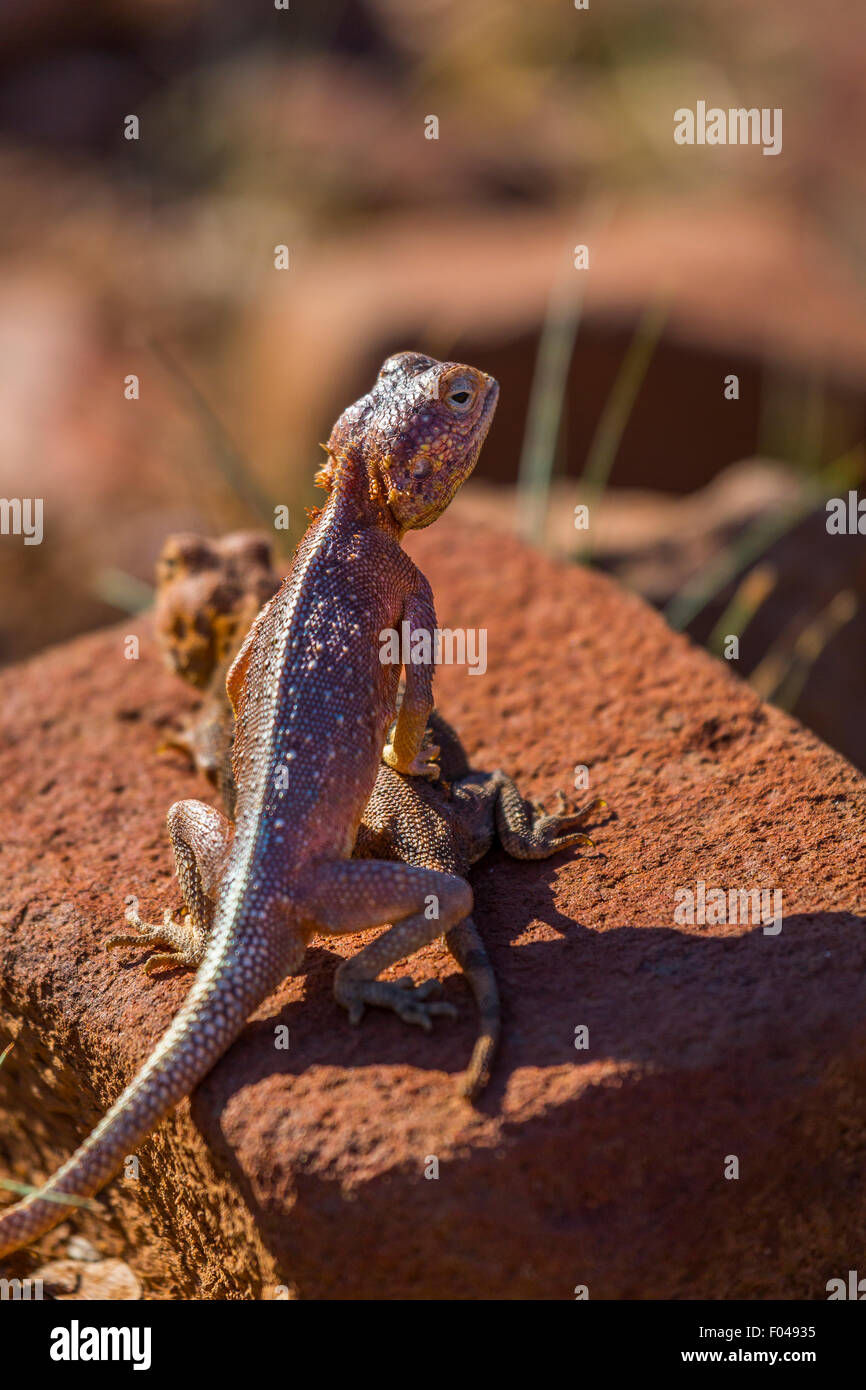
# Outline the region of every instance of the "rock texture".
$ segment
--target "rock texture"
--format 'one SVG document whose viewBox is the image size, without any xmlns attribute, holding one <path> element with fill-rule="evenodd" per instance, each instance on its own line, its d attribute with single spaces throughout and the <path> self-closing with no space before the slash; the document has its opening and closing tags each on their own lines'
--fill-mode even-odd
<svg viewBox="0 0 866 1390">
<path fill-rule="evenodd" d="M 508 538 L 445 520 L 410 545 L 432 582 L 442 625 L 487 629 L 488 673 L 442 668 L 438 699 L 481 766 L 503 766 L 538 798 L 572 787 L 575 766 L 585 764 L 611 811 L 595 830 L 596 849 L 522 865 L 495 851 L 474 872 L 477 914 L 499 975 L 505 1010 L 505 1041 L 489 1092 L 475 1111 L 455 1095 L 454 1078 L 469 1056 L 476 1020 L 468 991 L 445 950 L 433 945 L 412 964 L 416 978 L 440 976 L 461 1017 L 428 1036 L 374 1013 L 353 1030 L 330 994 L 335 965 L 364 939 L 316 940 L 303 975 L 286 982 L 196 1094 L 140 1151 L 140 1176 L 117 1180 L 99 1200 L 103 1213 L 77 1213 L 67 1222 L 114 1256 L 123 1249 L 150 1297 L 279 1297 L 278 1285 L 305 1298 L 567 1298 L 582 1284 L 593 1298 L 824 1298 L 826 1281 L 858 1266 L 866 1238 L 866 893 L 862 880 L 866 784 L 854 769 L 789 718 L 761 704 L 729 669 L 671 633 L 655 613 L 602 577 L 550 562 Z M 164 1029 L 190 984 L 183 972 L 147 978 L 136 955 L 104 954 L 100 942 L 121 921 L 125 894 L 136 894 L 147 917 L 179 902 L 162 822 L 172 799 L 206 793 L 176 755 L 156 757 L 156 744 L 191 699 L 158 663 L 145 619 L 85 637 L 2 674 L 3 927 L 0 936 L 0 1025 L 18 1041 L 0 1071 L 0 1172 L 31 1180 L 63 1158 L 101 1114 Z M 742 925 L 675 926 L 674 889 L 709 887 L 782 889 L 784 922 L 778 936 Z M 59 1249 L 50 1242 L 15 1258 L 20 1272 Z M 140 660 L 124 658 L 127 634 L 140 636 Z M 274 1049 L 275 1025 L 289 1027 L 290 1049 Z M 588 1028 L 588 1049 L 574 1049 L 579 1026 Z"/>
</svg>

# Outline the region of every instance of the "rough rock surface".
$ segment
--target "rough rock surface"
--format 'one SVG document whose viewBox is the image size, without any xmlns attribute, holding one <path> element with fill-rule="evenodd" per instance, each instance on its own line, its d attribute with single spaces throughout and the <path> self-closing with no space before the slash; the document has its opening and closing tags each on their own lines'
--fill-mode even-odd
<svg viewBox="0 0 866 1390">
<path fill-rule="evenodd" d="M 442 946 L 430 946 L 412 965 L 416 978 L 439 975 L 461 1015 L 429 1036 L 374 1012 L 353 1030 L 330 994 L 335 965 L 365 938 L 317 939 L 303 975 L 287 981 L 194 1096 L 140 1151 L 141 1176 L 117 1180 L 99 1200 L 105 1215 L 78 1212 L 67 1222 L 113 1255 L 123 1248 L 149 1296 L 270 1297 L 281 1283 L 301 1297 L 572 1298 L 579 1284 L 594 1298 L 824 1298 L 826 1281 L 858 1266 L 866 1238 L 866 899 L 862 871 L 866 783 L 847 763 L 788 717 L 762 705 L 729 669 L 671 633 L 654 612 L 601 576 L 552 563 L 503 536 L 471 530 L 448 518 L 410 544 L 435 589 L 441 625 L 487 628 L 489 671 L 482 677 L 448 666 L 438 673 L 438 698 L 481 766 L 503 766 L 538 798 L 572 786 L 574 766 L 585 763 L 612 811 L 595 830 L 596 848 L 524 865 L 495 852 L 475 869 L 476 913 L 502 984 L 505 1041 L 490 1089 L 476 1111 L 456 1096 L 453 1082 L 471 1051 L 476 1016 L 466 987 Z M 148 917 L 179 901 L 162 822 L 170 801 L 205 791 L 176 755 L 156 757 L 156 743 L 191 700 L 158 661 L 145 619 L 80 639 L 3 673 L 0 1037 L 18 1036 L 0 1074 L 0 1172 L 31 1180 L 63 1158 L 106 1108 L 172 1017 L 190 983 L 187 973 L 145 977 L 138 956 L 100 950 L 132 892 Z M 784 921 L 778 936 L 751 925 L 675 926 L 674 889 L 708 887 L 782 889 Z M 21 1273 L 60 1248 L 49 1240 L 9 1264 Z M 124 658 L 124 636 L 139 632 L 140 660 Z M 275 1024 L 289 1026 L 290 1050 L 274 1049 Z M 574 1050 L 578 1026 L 589 1027 L 589 1049 Z M 724 1176 L 735 1154 L 740 1177 Z"/>
</svg>

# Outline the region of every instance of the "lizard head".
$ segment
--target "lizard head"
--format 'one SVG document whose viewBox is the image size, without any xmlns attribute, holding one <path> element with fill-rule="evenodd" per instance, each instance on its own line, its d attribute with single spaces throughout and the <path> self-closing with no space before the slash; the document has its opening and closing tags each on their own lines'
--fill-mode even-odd
<svg viewBox="0 0 866 1390">
<path fill-rule="evenodd" d="M 403 352 L 387 358 L 371 391 L 339 416 L 328 443 L 329 461 L 316 481 L 330 489 L 342 456 L 359 452 L 364 461 L 374 494 L 384 501 L 402 531 L 427 527 L 442 513 L 473 470 L 495 410 L 499 388 L 493 377 L 467 365 L 438 361 L 417 352 Z"/>
</svg>

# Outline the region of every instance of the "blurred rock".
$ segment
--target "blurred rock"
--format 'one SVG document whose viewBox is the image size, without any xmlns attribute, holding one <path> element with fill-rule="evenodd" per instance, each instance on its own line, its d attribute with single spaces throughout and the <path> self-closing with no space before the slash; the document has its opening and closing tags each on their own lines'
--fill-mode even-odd
<svg viewBox="0 0 866 1390">
<path fill-rule="evenodd" d="M 83 1262 L 79 1260 L 56 1261 L 39 1267 L 31 1277 L 43 1280 L 45 1295 L 60 1301 L 120 1301 L 139 1300 L 142 1295 L 141 1285 L 135 1274 L 123 1261 L 115 1259 L 102 1260 L 98 1258 L 93 1262 Z"/>
</svg>

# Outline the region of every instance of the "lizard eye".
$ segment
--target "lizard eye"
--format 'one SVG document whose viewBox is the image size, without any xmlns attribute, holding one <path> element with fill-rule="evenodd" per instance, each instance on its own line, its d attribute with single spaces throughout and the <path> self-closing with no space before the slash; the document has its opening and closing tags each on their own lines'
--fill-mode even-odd
<svg viewBox="0 0 866 1390">
<path fill-rule="evenodd" d="M 466 378 L 458 378 L 447 393 L 446 399 L 450 407 L 458 412 L 465 412 L 474 401 L 476 394 L 476 386 Z"/>
</svg>

